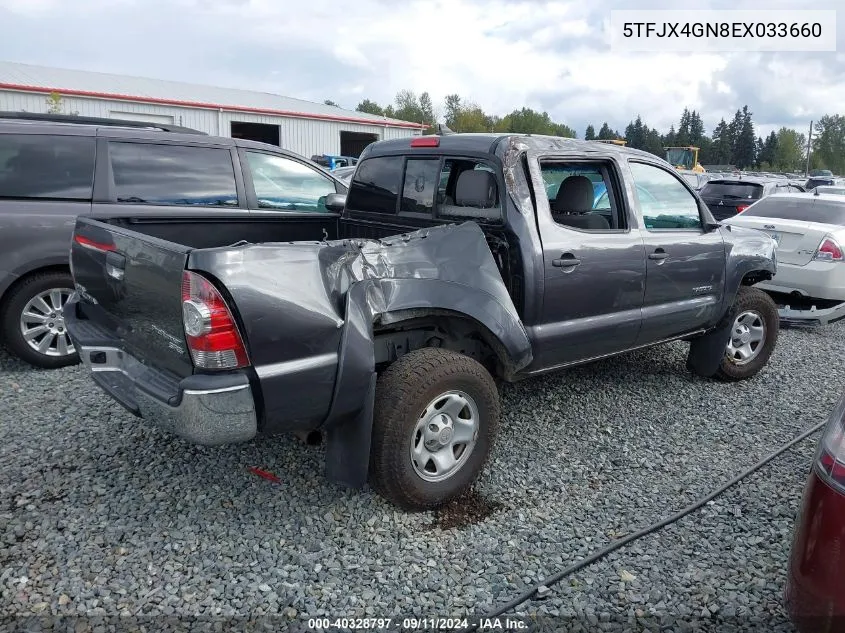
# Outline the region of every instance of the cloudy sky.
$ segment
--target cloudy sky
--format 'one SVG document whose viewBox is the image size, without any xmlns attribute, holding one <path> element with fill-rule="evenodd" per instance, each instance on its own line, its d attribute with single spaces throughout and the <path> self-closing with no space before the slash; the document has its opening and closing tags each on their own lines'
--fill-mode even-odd
<svg viewBox="0 0 845 633">
<path fill-rule="evenodd" d="M 647 124 L 667 130 L 685 106 L 700 110 L 709 133 L 721 117 L 729 118 L 737 108 L 748 103 L 762 135 L 780 124 L 804 128 L 824 113 L 845 113 L 845 7 L 838 13 L 838 53 L 621 53 L 611 51 L 608 32 L 611 9 L 680 8 L 679 2 L 603 0 L 404 0 L 304 0 L 0 0 L 0 56 L 2 60 L 252 89 L 319 101 L 331 99 L 352 110 L 364 97 L 387 104 L 398 90 L 428 91 L 438 105 L 446 94 L 457 92 L 489 112 L 502 115 L 523 105 L 549 112 L 554 119 L 571 125 L 582 137 L 586 124 L 607 121 L 620 131 L 639 112 Z M 839 0 L 798 1 L 762 0 L 696 1 L 694 8 L 835 9 Z"/>
</svg>

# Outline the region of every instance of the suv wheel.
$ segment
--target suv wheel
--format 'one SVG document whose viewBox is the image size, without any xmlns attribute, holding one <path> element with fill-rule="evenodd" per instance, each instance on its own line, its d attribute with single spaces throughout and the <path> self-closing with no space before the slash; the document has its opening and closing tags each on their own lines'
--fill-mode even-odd
<svg viewBox="0 0 845 633">
<path fill-rule="evenodd" d="M 500 413 L 499 397 L 493 378 L 487 370 L 475 360 L 455 352 L 433 348 L 425 348 L 403 355 L 384 372 L 377 383 L 370 468 L 371 483 L 381 495 L 404 509 L 421 510 L 434 508 L 459 496 L 477 479 L 490 452 L 498 426 Z"/>
<path fill-rule="evenodd" d="M 63 310 L 74 288 L 73 280 L 68 273 L 52 272 L 33 275 L 22 282 L 11 292 L 4 303 L 0 325 L 4 342 L 11 352 L 26 362 L 41 368 L 57 368 L 78 363 L 78 354 L 65 329 Z"/>
<path fill-rule="evenodd" d="M 719 379 L 727 381 L 737 381 L 753 377 L 765 366 L 774 350 L 779 330 L 779 316 L 777 306 L 768 294 L 757 288 L 742 286 L 738 291 L 733 309 L 734 320 L 731 329 L 731 337 L 728 343 L 719 369 L 716 375 Z"/>
</svg>

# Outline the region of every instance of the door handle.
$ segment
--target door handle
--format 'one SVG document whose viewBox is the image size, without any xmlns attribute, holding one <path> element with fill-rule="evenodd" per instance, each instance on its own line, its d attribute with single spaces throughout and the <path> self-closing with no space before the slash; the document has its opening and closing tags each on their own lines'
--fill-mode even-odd
<svg viewBox="0 0 845 633">
<path fill-rule="evenodd" d="M 577 258 L 570 252 L 562 254 L 561 258 L 552 260 L 553 266 L 557 267 L 568 268 L 570 269 L 580 264 L 581 260 Z"/>
<path fill-rule="evenodd" d="M 668 254 L 661 248 L 657 248 L 654 252 L 648 255 L 649 259 L 656 260 L 661 263 L 668 258 Z"/>
</svg>

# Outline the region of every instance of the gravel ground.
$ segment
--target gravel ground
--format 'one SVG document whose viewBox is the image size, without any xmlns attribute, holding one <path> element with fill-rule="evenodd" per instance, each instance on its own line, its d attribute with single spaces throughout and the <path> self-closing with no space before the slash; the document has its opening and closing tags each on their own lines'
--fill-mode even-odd
<svg viewBox="0 0 845 633">
<path fill-rule="evenodd" d="M 504 422 L 492 462 L 480 482 L 474 510 L 493 513 L 472 524 L 447 513 L 401 514 L 369 491 L 348 491 L 323 480 L 323 451 L 286 436 L 218 449 L 196 448 L 141 424 L 100 392 L 79 368 L 36 372 L 0 353 L 0 615 L 277 615 L 276 631 L 285 623 L 300 627 L 313 616 L 458 616 L 504 603 L 526 587 L 618 537 L 645 526 L 699 498 L 827 415 L 845 382 L 842 354 L 845 329 L 834 327 L 810 331 L 784 330 L 769 367 L 752 382 L 727 385 L 695 378 L 684 371 L 686 345 L 674 344 L 504 388 Z M 701 630 L 791 630 L 780 603 L 793 522 L 815 443 L 816 435 L 703 510 L 662 531 L 641 540 L 565 580 L 543 601 L 528 603 L 521 613 L 545 616 L 559 629 L 601 628 L 634 614 L 684 630 L 691 618 L 704 618 Z M 252 465 L 267 469 L 282 480 L 276 484 L 247 471 Z M 25 620 L 6 619 L 12 629 Z"/>
</svg>

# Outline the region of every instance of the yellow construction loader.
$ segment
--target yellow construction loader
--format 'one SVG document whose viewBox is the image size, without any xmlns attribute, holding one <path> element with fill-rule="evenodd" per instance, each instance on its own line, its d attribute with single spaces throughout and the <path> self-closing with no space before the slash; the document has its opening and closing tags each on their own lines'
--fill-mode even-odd
<svg viewBox="0 0 845 633">
<path fill-rule="evenodd" d="M 706 171 L 698 161 L 698 157 L 699 147 L 691 146 L 679 146 L 677 147 L 663 147 L 666 152 L 665 160 L 680 170 L 692 171 L 698 173 L 704 173 Z"/>
</svg>

